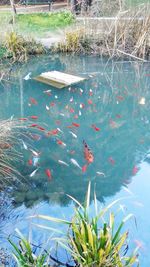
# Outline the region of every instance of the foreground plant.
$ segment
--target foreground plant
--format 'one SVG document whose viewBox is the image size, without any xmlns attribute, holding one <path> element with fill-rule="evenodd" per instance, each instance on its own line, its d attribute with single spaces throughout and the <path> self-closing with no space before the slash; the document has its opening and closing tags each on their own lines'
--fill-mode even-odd
<svg viewBox="0 0 150 267">
<path fill-rule="evenodd" d="M 115 201 L 111 204 L 100 211 L 98 211 L 96 195 L 94 196 L 95 210 L 95 216 L 91 218 L 89 214 L 90 194 L 90 183 L 89 185 L 85 205 L 81 205 L 78 201 L 71 197 L 77 206 L 75 209 L 75 213 L 73 217 L 71 222 L 47 216 L 39 215 L 35 217 L 59 223 L 64 223 L 69 225 L 69 229 L 68 234 L 66 240 L 60 238 L 56 238 L 57 242 L 67 249 L 71 254 L 76 266 L 107 267 L 130 267 L 134 265 L 137 261 L 136 249 L 130 256 L 126 255 L 128 246 L 127 244 L 128 232 L 121 233 L 125 222 L 133 215 L 129 215 L 121 221 L 121 223 L 116 228 L 115 221 L 115 216 L 111 211 L 109 214 L 109 220 L 106 222 L 104 216 L 107 212 L 107 216 L 109 209 L 118 201 Z M 44 226 L 38 225 L 37 226 L 45 228 Z"/>
<path fill-rule="evenodd" d="M 18 267 L 50 267 L 47 262 L 46 259 L 48 258 L 48 254 L 46 252 L 42 252 L 40 255 L 36 256 L 36 255 L 33 251 L 32 245 L 30 243 L 18 230 L 16 230 L 20 238 L 19 246 L 18 246 L 13 242 L 9 239 L 10 244 L 13 246 L 14 250 L 13 255 Z"/>
</svg>

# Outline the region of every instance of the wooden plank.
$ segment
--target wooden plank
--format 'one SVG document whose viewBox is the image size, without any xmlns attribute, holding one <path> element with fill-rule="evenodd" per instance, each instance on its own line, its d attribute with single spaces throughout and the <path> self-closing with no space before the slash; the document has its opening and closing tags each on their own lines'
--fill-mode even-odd
<svg viewBox="0 0 150 267">
<path fill-rule="evenodd" d="M 76 76 L 61 72 L 57 71 L 50 71 L 52 72 L 47 72 L 43 73 L 40 75 L 34 78 L 36 80 L 47 84 L 55 87 L 60 89 L 77 83 L 81 82 L 85 80 L 85 78 L 80 77 Z"/>
</svg>

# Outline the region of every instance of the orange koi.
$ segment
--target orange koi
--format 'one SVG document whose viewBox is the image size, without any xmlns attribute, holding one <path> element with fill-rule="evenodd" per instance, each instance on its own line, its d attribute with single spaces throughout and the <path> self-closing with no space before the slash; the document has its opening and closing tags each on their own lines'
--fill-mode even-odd
<svg viewBox="0 0 150 267">
<path fill-rule="evenodd" d="M 115 160 L 111 157 L 108 159 L 111 164 L 114 165 L 115 164 Z"/>
<path fill-rule="evenodd" d="M 60 120 L 56 120 L 56 124 L 59 125 L 61 124 L 61 121 Z"/>
<path fill-rule="evenodd" d="M 74 119 L 78 119 L 78 115 L 76 115 L 75 114 Z"/>
<path fill-rule="evenodd" d="M 29 159 L 28 161 L 28 165 L 32 165 L 32 159 Z"/>
<path fill-rule="evenodd" d="M 17 120 L 23 121 L 27 121 L 29 119 L 27 118 L 20 118 Z"/>
<path fill-rule="evenodd" d="M 94 156 L 92 152 L 85 141 L 83 139 L 84 149 L 84 157 L 85 159 L 88 163 L 89 164 L 93 162 L 94 160 Z"/>
<path fill-rule="evenodd" d="M 50 181 L 52 177 L 50 169 L 46 169 L 45 172 L 47 176 L 49 181 Z"/>
<path fill-rule="evenodd" d="M 30 97 L 30 103 L 36 105 L 38 104 L 36 100 L 34 98 Z"/>
<path fill-rule="evenodd" d="M 93 103 L 91 99 L 88 99 L 88 104 L 92 104 Z"/>
<path fill-rule="evenodd" d="M 70 113 L 74 113 L 75 112 L 73 108 L 70 108 Z"/>
<path fill-rule="evenodd" d="M 82 171 L 83 173 L 86 172 L 87 168 L 87 165 L 85 165 L 82 167 Z"/>
<path fill-rule="evenodd" d="M 33 116 L 35 115 L 29 117 L 32 119 L 38 119 L 38 116 Z"/>
<path fill-rule="evenodd" d="M 100 131 L 100 128 L 96 127 L 96 125 L 92 124 L 92 128 L 96 131 Z"/>
<path fill-rule="evenodd" d="M 55 129 L 50 131 L 46 134 L 49 136 L 50 135 L 57 135 L 59 131 L 57 130 L 59 129 Z"/>
<path fill-rule="evenodd" d="M 73 122 L 72 125 L 76 127 L 80 127 L 80 124 L 76 123 Z"/>
<path fill-rule="evenodd" d="M 46 131 L 44 130 L 46 129 L 38 125 L 37 128 L 42 131 Z"/>
<path fill-rule="evenodd" d="M 136 174 L 139 170 L 140 169 L 136 166 L 134 166 L 132 172 L 133 175 L 137 175 Z"/>
<path fill-rule="evenodd" d="M 37 124 L 33 124 L 29 125 L 29 127 L 37 127 L 39 125 Z"/>
<path fill-rule="evenodd" d="M 56 103 L 52 102 L 51 101 L 50 106 L 55 106 L 55 104 Z"/>
<path fill-rule="evenodd" d="M 61 140 L 57 140 L 57 144 L 62 145 L 63 145 L 63 142 Z"/>
</svg>

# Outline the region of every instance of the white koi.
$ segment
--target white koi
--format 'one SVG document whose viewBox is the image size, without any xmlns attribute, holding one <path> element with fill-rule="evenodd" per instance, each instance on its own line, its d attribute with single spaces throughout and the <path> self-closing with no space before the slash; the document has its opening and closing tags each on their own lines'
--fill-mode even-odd
<svg viewBox="0 0 150 267">
<path fill-rule="evenodd" d="M 76 137 L 78 136 L 71 131 L 68 132 L 71 133 L 74 138 L 78 138 Z"/>
<path fill-rule="evenodd" d="M 107 176 L 102 172 L 97 171 L 96 174 L 100 176 L 101 175 L 105 177 Z"/>
<path fill-rule="evenodd" d="M 39 159 L 39 157 L 33 157 L 33 166 L 37 166 Z"/>
<path fill-rule="evenodd" d="M 23 147 L 26 151 L 28 148 L 24 141 L 22 140 Z"/>
<path fill-rule="evenodd" d="M 30 72 L 22 79 L 27 80 L 31 79 L 30 75 L 31 77 L 31 72 Z"/>
<path fill-rule="evenodd" d="M 36 169 L 28 176 L 33 177 L 35 175 L 38 170 L 38 168 Z"/>
<path fill-rule="evenodd" d="M 42 92 L 46 93 L 50 93 L 52 91 L 50 90 L 46 90 Z"/>
<path fill-rule="evenodd" d="M 34 156 L 39 156 L 40 153 L 35 151 L 36 150 L 31 149 L 30 150 Z"/>
<path fill-rule="evenodd" d="M 56 129 L 60 132 L 63 133 L 63 131 L 59 128 Z"/>
<path fill-rule="evenodd" d="M 80 110 L 79 111 L 79 116 L 83 115 L 82 114 Z"/>
<path fill-rule="evenodd" d="M 49 106 L 46 105 L 46 109 L 49 110 L 50 109 Z"/>
<path fill-rule="evenodd" d="M 58 160 L 59 163 L 66 166 L 68 166 L 70 165 L 65 162 L 61 160 Z"/>
<path fill-rule="evenodd" d="M 81 167 L 75 159 L 71 158 L 70 160 L 72 164 L 73 164 L 80 169 L 83 169 Z"/>
</svg>

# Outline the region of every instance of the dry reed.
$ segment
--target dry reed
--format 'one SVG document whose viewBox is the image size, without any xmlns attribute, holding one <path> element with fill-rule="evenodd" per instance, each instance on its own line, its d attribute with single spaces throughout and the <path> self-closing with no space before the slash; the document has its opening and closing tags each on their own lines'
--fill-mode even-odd
<svg viewBox="0 0 150 267">
<path fill-rule="evenodd" d="M 1 120 L 0 123 L 0 173 L 1 187 L 5 185 L 10 183 L 12 181 L 16 180 L 19 175 L 20 175 L 19 172 L 15 166 L 15 164 L 21 160 L 22 155 L 16 150 L 16 146 L 19 145 L 20 135 L 23 135 L 20 130 L 26 127 L 20 124 L 17 120 L 13 120 L 9 119 L 11 120 Z"/>
<path fill-rule="evenodd" d="M 81 52 L 98 54 L 103 56 L 116 57 L 124 57 L 137 59 L 144 60 L 150 60 L 150 5 L 149 4 L 145 5 L 140 5 L 137 9 L 133 10 L 128 10 L 124 12 L 119 11 L 115 18 L 93 18 L 89 17 L 78 19 L 76 26 L 66 33 L 66 37 L 64 42 L 59 44 L 56 49 L 57 51 L 81 53 Z"/>
</svg>

